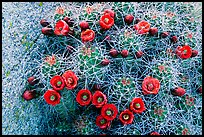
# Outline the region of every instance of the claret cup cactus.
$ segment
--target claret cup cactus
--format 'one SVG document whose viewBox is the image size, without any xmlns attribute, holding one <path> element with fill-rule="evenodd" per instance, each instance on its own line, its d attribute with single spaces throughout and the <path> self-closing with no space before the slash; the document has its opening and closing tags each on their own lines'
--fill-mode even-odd
<svg viewBox="0 0 204 137">
<path fill-rule="evenodd" d="M 53 3 L 52 10 L 49 11 L 51 16 L 45 16 L 38 20 L 40 36 L 31 49 L 25 51 L 29 59 L 25 60 L 25 69 L 33 69 L 29 73 L 24 75 L 28 82 L 34 85 L 33 80 L 38 78 L 38 83 L 33 87 L 22 90 L 23 99 L 20 101 L 27 100 L 23 103 L 29 104 L 25 110 L 27 116 L 27 109 L 36 109 L 35 111 L 41 111 L 45 117 L 41 119 L 47 128 L 38 134 L 53 134 L 66 135 L 70 134 L 83 135 L 162 135 L 183 134 L 198 135 L 202 135 L 202 85 L 202 57 L 202 44 L 201 39 L 202 29 L 202 22 L 201 17 L 198 11 L 199 3 L 187 2 L 165 2 L 161 3 L 145 2 L 106 2 L 74 3 L 60 3 L 60 6 Z M 39 110 L 31 106 L 33 101 L 38 108 L 43 110 Z M 35 96 L 30 91 L 34 91 L 39 96 Z M 43 8 L 50 4 L 44 3 Z M 33 114 L 29 114 L 31 118 Z"/>
</svg>

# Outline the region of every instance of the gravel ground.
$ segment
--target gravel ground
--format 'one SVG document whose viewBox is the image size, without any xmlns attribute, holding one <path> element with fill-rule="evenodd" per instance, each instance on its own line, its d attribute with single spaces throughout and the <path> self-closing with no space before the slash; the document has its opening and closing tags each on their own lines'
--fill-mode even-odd
<svg viewBox="0 0 204 137">
<path fill-rule="evenodd" d="M 40 111 L 35 111 L 36 109 L 27 110 L 27 108 L 31 108 L 25 104 L 20 103 L 19 101 L 25 81 L 24 77 L 22 77 L 23 65 L 25 62 L 22 61 L 23 56 L 25 51 L 25 47 L 21 44 L 22 38 L 26 33 L 28 34 L 26 39 L 30 40 L 34 40 L 39 33 L 41 33 L 41 27 L 39 22 L 42 18 L 47 17 L 49 13 L 53 13 L 55 9 L 54 7 L 60 3 L 43 3 L 42 7 L 39 2 L 33 2 L 29 3 L 19 2 L 3 2 L 2 5 L 2 86 L 2 116 L 3 114 L 2 121 L 2 134 L 40 134 L 41 128 L 45 128 L 41 122 L 43 116 Z M 32 100 L 29 105 L 32 105 L 36 103 L 35 100 Z"/>
</svg>

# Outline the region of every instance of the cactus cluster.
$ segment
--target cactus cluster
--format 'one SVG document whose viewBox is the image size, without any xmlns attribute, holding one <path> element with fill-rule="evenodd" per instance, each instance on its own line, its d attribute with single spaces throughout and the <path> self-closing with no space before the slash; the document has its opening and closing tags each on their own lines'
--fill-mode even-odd
<svg viewBox="0 0 204 137">
<path fill-rule="evenodd" d="M 79 135 L 147 135 L 152 134 L 168 135 L 172 134 L 181 135 L 187 134 L 194 135 L 202 135 L 202 62 L 202 24 L 200 3 L 190 2 L 165 2 L 161 3 L 139 2 L 95 2 L 79 3 L 75 2 L 71 3 L 43 3 L 38 4 L 43 9 L 41 17 L 35 20 L 38 23 L 35 32 L 25 31 L 20 44 L 23 51 L 19 57 L 22 63 L 18 65 L 20 73 L 15 73 L 20 79 L 17 91 L 9 93 L 16 89 L 8 91 L 8 84 L 12 77 L 8 77 L 5 68 L 2 77 L 5 88 L 3 88 L 3 117 L 12 117 L 8 114 L 11 104 L 13 116 L 9 123 L 7 118 L 3 119 L 3 134 L 19 134 L 66 135 L 70 134 Z M 103 96 L 102 101 L 107 100 L 97 107 L 93 102 L 94 98 L 100 104 L 101 100 L 93 94 L 100 92 Z M 9 96 L 15 93 L 16 104 L 8 100 Z M 52 94 L 46 99 L 45 94 L 49 90 L 55 90 L 56 94 Z M 97 121 L 98 116 L 102 116 L 106 122 L 104 127 L 104 121 Z M 61 89 L 56 90 L 55 86 L 60 87 L 62 81 L 65 83 Z M 12 121 L 18 121 L 15 125 L 9 126 Z M 57 80 L 56 76 L 62 80 Z M 50 11 L 45 9 L 49 7 Z"/>
</svg>

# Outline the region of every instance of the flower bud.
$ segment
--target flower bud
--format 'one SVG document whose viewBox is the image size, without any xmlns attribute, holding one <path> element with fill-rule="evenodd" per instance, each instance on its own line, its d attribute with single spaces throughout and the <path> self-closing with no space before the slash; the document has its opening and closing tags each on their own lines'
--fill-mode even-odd
<svg viewBox="0 0 204 137">
<path fill-rule="evenodd" d="M 99 84 L 94 84 L 93 89 L 96 90 L 101 90 L 101 88 Z"/>
<path fill-rule="evenodd" d="M 158 29 L 156 28 L 150 28 L 149 33 L 149 34 L 153 36 L 154 34 L 155 36 L 158 32 Z"/>
<path fill-rule="evenodd" d="M 44 27 L 48 26 L 50 23 L 48 22 L 44 19 L 43 18 L 40 22 L 40 24 Z"/>
<path fill-rule="evenodd" d="M 105 59 L 102 60 L 101 64 L 104 66 L 108 65 L 110 62 L 110 60 L 109 60 L 105 58 Z"/>
<path fill-rule="evenodd" d="M 34 78 L 36 77 L 32 76 L 27 79 L 27 80 L 29 84 L 33 86 L 38 83 L 38 80 Z"/>
<path fill-rule="evenodd" d="M 31 100 L 36 97 L 36 91 L 32 90 L 27 90 L 23 93 L 22 97 L 26 100 L 29 101 L 27 100 Z"/>
<path fill-rule="evenodd" d="M 52 28 L 44 27 L 43 26 L 42 30 L 41 30 L 44 35 L 52 35 L 54 31 L 53 30 Z"/>
<path fill-rule="evenodd" d="M 88 22 L 84 21 L 82 21 L 82 23 L 81 21 L 79 25 L 82 31 L 88 29 L 89 29 L 89 25 Z"/>
<path fill-rule="evenodd" d="M 200 86 L 197 91 L 197 92 L 202 94 L 202 86 Z"/>
<path fill-rule="evenodd" d="M 141 20 L 138 18 L 136 18 L 135 23 L 136 24 L 140 22 Z"/>
<path fill-rule="evenodd" d="M 128 56 L 128 50 L 125 50 L 125 49 L 121 51 L 121 55 L 124 59 L 125 58 Z"/>
<path fill-rule="evenodd" d="M 118 53 L 119 52 L 115 49 L 111 49 L 109 53 L 111 55 L 109 56 L 116 57 L 117 57 Z"/>
<path fill-rule="evenodd" d="M 172 36 L 171 38 L 171 42 L 176 43 L 178 40 L 177 36 Z"/>
<path fill-rule="evenodd" d="M 166 38 L 169 34 L 169 32 L 162 32 L 161 35 L 162 38 Z"/>
<path fill-rule="evenodd" d="M 192 50 L 192 54 L 191 57 L 194 57 L 198 55 L 198 50 Z"/>
<path fill-rule="evenodd" d="M 74 20 L 69 18 L 69 16 L 68 18 L 67 16 L 62 19 L 71 27 L 73 27 L 74 23 Z"/>
<path fill-rule="evenodd" d="M 139 58 L 141 58 L 143 54 L 143 52 L 141 51 L 137 51 L 136 53 L 136 57 Z"/>
<path fill-rule="evenodd" d="M 176 96 L 182 96 L 186 93 L 185 89 L 184 89 L 180 87 L 176 87 L 176 88 L 171 90 L 171 93 Z"/>
<path fill-rule="evenodd" d="M 127 24 L 131 24 L 133 22 L 134 18 L 134 16 L 130 14 L 129 14 L 125 16 L 125 19 L 124 19 Z"/>
</svg>

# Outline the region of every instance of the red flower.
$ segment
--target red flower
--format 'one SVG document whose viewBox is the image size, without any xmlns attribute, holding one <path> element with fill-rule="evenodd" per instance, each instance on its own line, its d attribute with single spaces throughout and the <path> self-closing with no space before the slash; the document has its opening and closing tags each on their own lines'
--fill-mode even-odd
<svg viewBox="0 0 204 137">
<path fill-rule="evenodd" d="M 67 70 L 62 76 L 63 78 L 67 89 L 71 90 L 75 88 L 77 85 L 78 78 L 73 71 L 69 70 Z"/>
<path fill-rule="evenodd" d="M 172 94 L 176 96 L 182 96 L 186 93 L 185 89 L 180 87 L 176 87 L 176 88 L 172 90 Z"/>
<path fill-rule="evenodd" d="M 107 30 L 111 28 L 114 24 L 114 20 L 111 16 L 110 14 L 103 14 L 105 15 L 101 16 L 99 23 L 102 29 Z"/>
<path fill-rule="evenodd" d="M 134 28 L 137 30 L 138 34 L 144 34 L 148 32 L 149 32 L 150 28 L 150 24 L 146 21 L 142 20 L 144 21 L 140 21 L 139 23 L 135 24 Z"/>
<path fill-rule="evenodd" d="M 68 25 L 64 20 L 60 20 L 56 23 L 55 28 L 54 32 L 55 34 L 56 35 L 62 35 L 67 36 L 69 32 L 69 30 L 70 30 Z"/>
<path fill-rule="evenodd" d="M 93 96 L 92 104 L 94 105 L 98 108 L 100 108 L 107 103 L 107 99 L 105 94 L 104 94 L 100 91 L 96 91 Z"/>
<path fill-rule="evenodd" d="M 120 121 L 124 124 L 131 124 L 133 120 L 134 116 L 134 114 L 128 109 L 127 109 L 122 112 L 121 113 L 119 117 Z"/>
<path fill-rule="evenodd" d="M 47 103 L 54 106 L 60 103 L 60 100 L 61 96 L 60 95 L 57 91 L 50 89 L 46 91 L 44 95 L 44 98 Z"/>
<path fill-rule="evenodd" d="M 101 110 L 101 114 L 105 119 L 110 121 L 114 119 L 114 117 L 115 119 L 118 113 L 118 111 L 115 105 L 113 104 L 107 104 L 103 106 Z"/>
<path fill-rule="evenodd" d="M 50 83 L 54 90 L 62 90 L 63 89 L 65 85 L 64 81 L 62 77 L 58 75 L 57 75 L 53 77 L 52 77 L 50 81 Z"/>
<path fill-rule="evenodd" d="M 149 135 L 161 135 L 157 132 L 153 132 Z"/>
<path fill-rule="evenodd" d="M 104 16 L 106 14 L 110 14 L 110 15 L 113 19 L 115 15 L 115 12 L 113 10 L 109 9 L 105 9 L 104 12 Z"/>
<path fill-rule="evenodd" d="M 84 89 L 80 90 L 77 94 L 76 100 L 81 106 L 85 106 L 89 105 L 92 99 L 92 95 L 90 91 L 86 89 Z"/>
<path fill-rule="evenodd" d="M 134 112 L 135 113 L 141 114 L 142 112 L 146 110 L 145 105 L 141 98 L 134 98 L 130 104 L 130 110 Z"/>
<path fill-rule="evenodd" d="M 82 42 L 84 42 L 93 41 L 95 37 L 95 32 L 94 31 L 90 29 L 86 29 L 85 31 L 82 31 L 81 36 Z"/>
<path fill-rule="evenodd" d="M 192 54 L 192 50 L 190 46 L 186 45 L 182 46 L 184 47 L 178 46 L 177 49 L 176 48 L 175 52 L 177 55 L 178 56 L 182 59 L 186 59 L 190 58 Z"/>
<path fill-rule="evenodd" d="M 110 121 L 106 120 L 103 116 L 99 115 L 100 116 L 97 116 L 96 120 L 96 124 L 99 128 L 103 129 L 107 129 L 106 128 L 110 127 Z"/>
<path fill-rule="evenodd" d="M 157 79 L 149 76 L 145 78 L 142 83 L 142 87 L 143 93 L 144 95 L 149 94 L 157 94 L 160 88 L 160 83 L 158 79 Z"/>
</svg>

